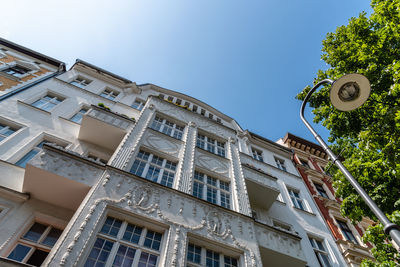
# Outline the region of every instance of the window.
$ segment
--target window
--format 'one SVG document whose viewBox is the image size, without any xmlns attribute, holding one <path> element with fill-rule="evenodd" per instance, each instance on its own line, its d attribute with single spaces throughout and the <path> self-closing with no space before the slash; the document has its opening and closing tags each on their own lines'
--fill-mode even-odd
<svg viewBox="0 0 400 267">
<path fill-rule="evenodd" d="M 205 112 L 207 112 L 203 109 L 202 108 L 200 114 L 204 116 L 205 116 Z"/>
<path fill-rule="evenodd" d="M 46 141 L 43 141 L 38 144 L 26 154 L 19 160 L 15 163 L 18 166 L 25 168 L 27 163 L 37 154 L 40 152 L 43 146 L 43 144 L 47 143 L 51 143 L 51 142 L 44 140 Z M 58 146 L 61 146 L 65 148 L 68 145 L 66 144 L 61 144 L 57 143 Z"/>
<path fill-rule="evenodd" d="M 101 96 L 108 99 L 113 100 L 119 95 L 119 92 L 109 89 L 105 89 L 100 95 Z"/>
<path fill-rule="evenodd" d="M 189 242 L 187 252 L 187 265 L 185 266 L 192 267 L 200 267 L 204 266 L 211 267 L 220 267 L 218 266 L 231 267 L 238 266 L 238 261 L 236 258 L 228 256 L 222 254 L 209 249 L 204 248 L 191 243 Z"/>
<path fill-rule="evenodd" d="M 320 195 L 325 198 L 329 198 L 322 184 L 320 184 L 314 183 L 315 186 L 319 194 Z"/>
<path fill-rule="evenodd" d="M 286 171 L 286 168 L 285 163 L 283 159 L 277 158 L 275 156 L 275 161 L 278 168 L 284 171 Z"/>
<path fill-rule="evenodd" d="M 172 188 L 175 173 L 176 169 L 176 164 L 170 161 L 144 151 L 140 150 L 131 168 L 130 172 L 136 175 L 161 184 Z"/>
<path fill-rule="evenodd" d="M 159 94 L 159 96 L 157 96 L 161 99 L 164 99 L 165 97 L 165 95 L 163 94 Z"/>
<path fill-rule="evenodd" d="M 223 157 L 225 157 L 225 143 L 221 142 L 207 136 L 201 135 L 203 134 L 198 134 L 196 144 L 196 146 L 200 148 Z"/>
<path fill-rule="evenodd" d="M 231 208 L 230 203 L 230 183 L 218 179 L 202 173 L 195 171 L 193 189 L 193 196 L 206 200 L 209 202 L 216 204 L 229 209 Z"/>
<path fill-rule="evenodd" d="M 83 116 L 88 110 L 87 108 L 84 108 L 80 109 L 73 117 L 72 116 L 70 120 L 79 124 L 81 123 Z"/>
<path fill-rule="evenodd" d="M 23 67 L 19 65 L 14 65 L 16 66 L 9 67 L 5 69 L 2 70 L 2 72 L 6 73 L 15 77 L 20 78 L 26 74 L 31 71 L 30 69 Z"/>
<path fill-rule="evenodd" d="M 343 221 L 337 220 L 339 226 L 346 240 L 350 241 L 356 244 L 358 244 L 358 242 L 354 235 L 353 234 L 347 223 Z"/>
<path fill-rule="evenodd" d="M 330 267 L 332 266 L 330 262 L 328 253 L 323 244 L 323 242 L 311 237 L 309 237 L 309 240 L 313 248 L 315 254 L 321 267 Z"/>
<path fill-rule="evenodd" d="M 258 150 L 254 148 L 251 148 L 252 152 L 253 158 L 259 161 L 263 162 L 263 160 L 262 151 Z"/>
<path fill-rule="evenodd" d="M 85 263 L 84 267 L 94 267 L 111 266 L 115 267 L 120 266 L 131 266 L 150 267 L 157 266 L 160 253 L 162 238 L 162 234 L 134 224 L 111 217 L 107 217 L 107 218 L 98 234 L 95 242 Z"/>
<path fill-rule="evenodd" d="M 212 119 L 213 119 L 214 115 L 210 113 L 209 114 L 209 118 Z"/>
<path fill-rule="evenodd" d="M 57 96 L 51 95 L 47 95 L 37 100 L 31 104 L 33 106 L 46 111 L 50 111 L 52 109 L 58 104 L 64 100 L 63 98 Z"/>
<path fill-rule="evenodd" d="M 216 119 L 218 123 L 222 123 L 221 119 L 219 118 Z"/>
<path fill-rule="evenodd" d="M 198 106 L 197 105 L 193 105 L 192 110 L 193 112 L 197 112 L 198 108 Z"/>
<path fill-rule="evenodd" d="M 308 161 L 300 158 L 300 162 L 302 166 L 309 168 L 310 168 Z"/>
<path fill-rule="evenodd" d="M 136 109 L 141 111 L 143 108 L 145 104 L 144 102 L 137 99 L 136 99 L 132 105 L 130 106 Z"/>
<path fill-rule="evenodd" d="M 69 83 L 78 87 L 83 88 L 87 86 L 87 85 L 91 83 L 91 80 L 89 80 L 85 78 L 79 76 L 74 80 Z"/>
<path fill-rule="evenodd" d="M 37 154 L 41 151 L 42 148 L 44 143 L 47 143 L 44 141 L 42 141 L 26 154 L 18 161 L 17 160 L 16 165 L 20 166 L 21 167 L 25 168 L 27 163 L 30 160 Z"/>
<path fill-rule="evenodd" d="M 292 203 L 294 206 L 295 207 L 302 210 L 306 210 L 305 206 L 302 199 L 300 197 L 300 192 L 294 189 L 288 189 L 288 190 Z"/>
<path fill-rule="evenodd" d="M 181 105 L 182 104 L 182 100 L 180 99 L 176 99 L 176 103 L 177 105 Z"/>
<path fill-rule="evenodd" d="M 183 131 L 184 127 L 176 124 L 165 119 L 161 118 L 158 116 L 156 116 L 153 121 L 151 127 L 153 129 L 180 140 L 182 139 Z"/>
<path fill-rule="evenodd" d="M 58 239 L 62 232 L 62 230 L 51 226 L 36 222 L 30 227 L 30 228 L 19 240 L 16 245 L 7 258 L 20 262 L 26 263 L 35 266 L 40 266 L 43 262 Z"/>
<path fill-rule="evenodd" d="M 174 98 L 172 96 L 168 96 L 167 100 L 171 102 L 172 102 Z"/>
<path fill-rule="evenodd" d="M 16 131 L 18 130 L 14 128 L 9 126 L 2 123 L 0 123 L 0 141 L 4 140 L 6 138 L 11 135 Z"/>
</svg>

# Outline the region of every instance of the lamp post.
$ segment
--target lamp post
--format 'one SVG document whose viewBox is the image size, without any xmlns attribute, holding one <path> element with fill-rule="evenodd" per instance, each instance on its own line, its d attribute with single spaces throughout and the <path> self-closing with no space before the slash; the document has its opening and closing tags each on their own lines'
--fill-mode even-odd
<svg viewBox="0 0 400 267">
<path fill-rule="evenodd" d="M 330 92 L 330 99 L 332 104 L 338 109 L 344 111 L 348 111 L 353 110 L 359 107 L 368 99 L 370 92 L 370 84 L 368 80 L 365 76 L 358 74 L 347 74 L 335 81 L 328 79 L 323 80 L 316 84 L 307 94 L 301 106 L 300 113 L 300 118 L 331 159 L 342 172 L 353 187 L 384 226 L 384 232 L 390 235 L 395 243 L 400 247 L 400 226 L 392 223 L 365 191 L 356 180 L 344 166 L 337 156 L 336 156 L 317 132 L 312 127 L 307 121 L 304 116 L 304 111 L 306 104 L 311 96 L 321 85 L 326 84 L 332 85 Z"/>
</svg>

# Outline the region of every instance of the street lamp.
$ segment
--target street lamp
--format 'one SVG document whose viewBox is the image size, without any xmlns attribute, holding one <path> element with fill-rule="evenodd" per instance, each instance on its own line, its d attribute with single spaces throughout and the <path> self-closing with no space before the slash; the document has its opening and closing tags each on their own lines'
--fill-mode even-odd
<svg viewBox="0 0 400 267">
<path fill-rule="evenodd" d="M 317 83 L 307 94 L 301 106 L 300 113 L 300 118 L 331 159 L 342 172 L 353 187 L 384 226 L 384 232 L 390 235 L 396 244 L 400 247 L 400 226 L 392 223 L 373 201 L 356 180 L 344 166 L 336 155 L 332 151 L 324 141 L 306 120 L 304 116 L 304 111 L 306 104 L 311 96 L 316 90 L 319 87 L 324 84 L 328 84 L 332 85 L 330 91 L 330 99 L 333 106 L 342 111 L 350 111 L 359 107 L 368 99 L 370 92 L 370 84 L 367 78 L 360 74 L 347 74 L 335 81 L 328 79 L 323 80 Z"/>
</svg>

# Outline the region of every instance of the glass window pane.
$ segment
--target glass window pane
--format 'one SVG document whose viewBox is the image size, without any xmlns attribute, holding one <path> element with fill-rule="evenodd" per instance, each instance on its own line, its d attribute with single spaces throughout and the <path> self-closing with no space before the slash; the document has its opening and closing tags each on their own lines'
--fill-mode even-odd
<svg viewBox="0 0 400 267">
<path fill-rule="evenodd" d="M 22 237 L 25 239 L 30 240 L 36 242 L 37 242 L 44 232 L 46 230 L 47 226 L 39 223 L 35 222 L 31 227 L 27 233 Z"/>
<path fill-rule="evenodd" d="M 9 254 L 7 258 L 21 262 L 29 252 L 32 248 L 21 244 L 18 244 L 10 254 Z"/>
<path fill-rule="evenodd" d="M 46 258 L 49 252 L 44 251 L 39 249 L 36 249 L 33 254 L 32 254 L 27 262 L 27 264 L 29 264 L 35 266 L 41 266 L 41 265 L 44 261 Z"/>
<path fill-rule="evenodd" d="M 52 247 L 55 244 L 62 232 L 62 230 L 54 228 L 53 227 L 46 237 L 42 242 L 42 244 Z"/>
</svg>

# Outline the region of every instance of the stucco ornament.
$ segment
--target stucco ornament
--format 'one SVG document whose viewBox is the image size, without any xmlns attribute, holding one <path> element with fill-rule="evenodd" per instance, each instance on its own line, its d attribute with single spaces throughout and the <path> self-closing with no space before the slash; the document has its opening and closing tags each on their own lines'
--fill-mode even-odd
<svg viewBox="0 0 400 267">
<path fill-rule="evenodd" d="M 229 236 L 229 225 L 225 225 L 223 222 L 219 213 L 215 211 L 210 211 L 207 215 L 207 230 L 212 234 L 224 239 Z"/>
<path fill-rule="evenodd" d="M 189 127 L 195 127 L 193 128 L 197 127 L 197 124 L 195 122 L 191 121 L 188 123 Z"/>
</svg>

